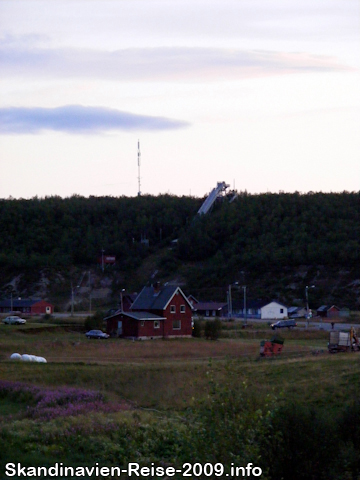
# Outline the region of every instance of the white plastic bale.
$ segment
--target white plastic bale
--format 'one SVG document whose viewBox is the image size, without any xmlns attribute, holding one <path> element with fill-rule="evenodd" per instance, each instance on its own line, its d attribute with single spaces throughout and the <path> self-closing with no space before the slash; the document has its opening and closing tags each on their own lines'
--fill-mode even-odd
<svg viewBox="0 0 360 480">
<path fill-rule="evenodd" d="M 31 356 L 27 354 L 23 354 L 22 357 L 22 361 L 32 362 L 30 361 L 32 361 Z"/>
<path fill-rule="evenodd" d="M 15 360 L 21 360 L 22 358 L 20 354 L 18 353 L 13 353 L 10 357 L 10 359 Z"/>
</svg>

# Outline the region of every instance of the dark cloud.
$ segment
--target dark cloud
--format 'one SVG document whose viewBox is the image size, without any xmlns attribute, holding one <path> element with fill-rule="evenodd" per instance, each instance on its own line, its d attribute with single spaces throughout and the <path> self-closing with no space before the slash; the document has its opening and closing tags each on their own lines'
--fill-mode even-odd
<svg viewBox="0 0 360 480">
<path fill-rule="evenodd" d="M 157 117 L 138 115 L 107 108 L 97 107 L 87 107 L 75 105 L 53 108 L 0 108 L 0 133 L 4 134 L 13 133 L 29 133 L 34 134 L 46 130 L 58 131 L 70 133 L 100 133 L 112 130 L 162 130 L 182 128 L 189 125 L 187 123 L 162 117 Z"/>
</svg>

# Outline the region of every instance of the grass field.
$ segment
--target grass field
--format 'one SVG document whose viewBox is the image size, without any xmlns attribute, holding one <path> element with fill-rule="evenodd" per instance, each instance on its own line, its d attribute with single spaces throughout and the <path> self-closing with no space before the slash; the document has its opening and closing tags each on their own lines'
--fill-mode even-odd
<svg viewBox="0 0 360 480">
<path fill-rule="evenodd" d="M 176 465 L 184 461 L 208 460 L 264 462 L 262 479 L 279 477 L 279 468 L 272 473 L 269 464 L 259 452 L 262 448 L 260 438 L 268 438 L 268 434 L 263 434 L 255 441 L 246 441 L 251 432 L 262 432 L 269 421 L 264 413 L 295 404 L 300 408 L 312 409 L 331 418 L 339 417 L 354 400 L 360 398 L 360 354 L 354 353 L 331 355 L 327 353 L 328 333 L 321 331 L 296 330 L 281 333 L 285 340 L 283 352 L 277 358 L 265 359 L 259 357 L 260 340 L 270 338 L 273 333 L 267 325 L 260 325 L 257 329 L 237 331 L 230 329 L 217 342 L 199 338 L 134 342 L 120 339 L 88 340 L 71 326 L 29 323 L 24 326 L 0 326 L 0 379 L 5 382 L 0 390 L 0 439 L 10 446 L 0 451 L 0 462 L 11 461 L 16 447 L 17 457 L 29 465 L 61 461 L 76 464 L 98 461 L 110 465 L 132 461 L 159 462 Z M 44 364 L 10 361 L 9 356 L 16 352 L 46 357 L 48 363 Z M 241 452 L 229 454 L 232 447 L 225 443 L 221 449 L 224 435 L 233 446 L 242 445 Z M 212 436 L 216 437 L 219 450 L 216 456 L 212 451 Z M 97 392 L 100 398 L 87 400 L 84 392 Z M 292 471 L 285 479 L 307 478 Z M 246 437 L 239 437 L 239 430 L 248 432 Z M 72 439 L 64 447 L 64 435 Z"/>
</svg>

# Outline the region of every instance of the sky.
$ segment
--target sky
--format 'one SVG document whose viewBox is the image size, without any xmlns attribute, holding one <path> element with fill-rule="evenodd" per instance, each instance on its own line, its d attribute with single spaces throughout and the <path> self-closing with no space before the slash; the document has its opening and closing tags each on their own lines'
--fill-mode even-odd
<svg viewBox="0 0 360 480">
<path fill-rule="evenodd" d="M 140 145 L 140 189 L 142 194 L 169 194 L 202 197 L 224 180 L 230 188 L 255 194 L 267 192 L 333 192 L 360 191 L 360 1 L 354 0 L 4 0 L 0 1 L 0 198 L 25 198 L 53 196 L 136 196 L 139 190 L 138 141 Z"/>
</svg>

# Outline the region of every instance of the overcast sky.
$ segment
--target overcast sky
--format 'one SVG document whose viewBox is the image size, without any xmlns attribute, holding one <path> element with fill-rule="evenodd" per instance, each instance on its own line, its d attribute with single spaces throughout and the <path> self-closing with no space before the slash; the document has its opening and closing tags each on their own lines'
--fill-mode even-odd
<svg viewBox="0 0 360 480">
<path fill-rule="evenodd" d="M 221 180 L 233 187 L 253 193 L 287 191 L 360 191 L 360 1 L 354 0 L 0 0 L 0 198 L 26 198 L 55 195 L 136 196 L 138 191 L 137 145 L 139 139 L 141 152 L 141 193 L 204 196 Z"/>
</svg>

